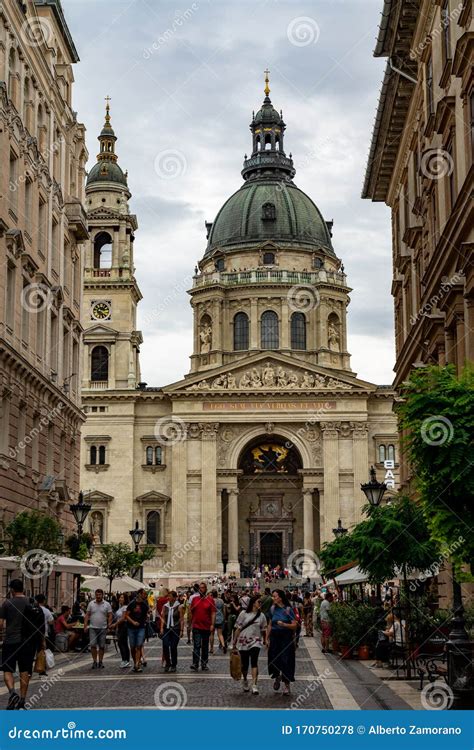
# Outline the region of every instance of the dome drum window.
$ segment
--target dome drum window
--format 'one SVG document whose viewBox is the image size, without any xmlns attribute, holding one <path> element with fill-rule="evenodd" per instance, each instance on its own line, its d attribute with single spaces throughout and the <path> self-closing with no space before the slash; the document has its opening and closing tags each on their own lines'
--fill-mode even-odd
<svg viewBox="0 0 474 750">
<path fill-rule="evenodd" d="M 241 351 L 249 349 L 249 319 L 246 313 L 240 312 L 235 315 L 233 324 L 234 342 L 234 351 Z"/>
<path fill-rule="evenodd" d="M 270 310 L 263 313 L 261 319 L 261 348 L 275 350 L 279 348 L 279 321 L 276 312 Z"/>
</svg>

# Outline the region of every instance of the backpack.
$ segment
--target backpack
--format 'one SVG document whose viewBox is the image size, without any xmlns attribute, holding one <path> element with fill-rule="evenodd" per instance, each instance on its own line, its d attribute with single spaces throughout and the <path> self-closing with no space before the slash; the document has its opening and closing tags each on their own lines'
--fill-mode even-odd
<svg viewBox="0 0 474 750">
<path fill-rule="evenodd" d="M 26 642 L 38 649 L 44 636 L 45 626 L 45 619 L 43 611 L 38 603 L 33 599 L 29 599 L 24 609 L 22 617 L 21 630 L 22 642 Z"/>
</svg>

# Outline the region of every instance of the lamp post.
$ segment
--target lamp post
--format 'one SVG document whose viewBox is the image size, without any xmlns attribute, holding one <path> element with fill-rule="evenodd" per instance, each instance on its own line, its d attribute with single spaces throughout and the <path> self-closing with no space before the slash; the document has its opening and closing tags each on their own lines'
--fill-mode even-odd
<svg viewBox="0 0 474 750">
<path fill-rule="evenodd" d="M 79 551 L 80 547 L 84 524 L 90 511 L 92 506 L 88 503 L 84 503 L 84 496 L 82 491 L 80 491 L 78 497 L 78 503 L 74 504 L 70 504 L 69 508 L 73 515 L 77 526 L 77 552 Z M 80 608 L 79 601 L 80 603 L 80 574 L 77 574 L 77 587 L 75 605 L 75 615 L 79 614 Z"/>
<path fill-rule="evenodd" d="M 385 483 L 378 482 L 374 466 L 372 464 L 369 474 L 369 482 L 361 484 L 361 489 L 364 493 L 369 503 L 371 508 L 377 508 L 380 504 L 387 487 Z M 381 604 L 381 588 L 380 583 L 377 583 L 376 589 L 377 595 L 377 601 Z"/>
<path fill-rule="evenodd" d="M 338 519 L 336 528 L 333 528 L 333 532 L 336 537 L 337 539 L 347 533 L 348 530 L 342 526 L 342 523 L 341 519 Z"/>
<path fill-rule="evenodd" d="M 145 533 L 145 531 L 139 528 L 139 523 L 137 519 L 134 528 L 129 531 L 131 537 L 134 544 L 134 549 L 135 553 L 139 553 L 139 547 L 141 540 Z M 139 569 L 135 571 L 135 576 L 138 571 L 140 575 L 140 581 L 144 580 L 143 579 L 143 566 L 140 566 Z"/>
<path fill-rule="evenodd" d="M 361 489 L 364 493 L 371 507 L 378 507 L 380 504 L 387 487 L 385 483 L 381 483 L 377 481 L 375 468 L 371 465 L 370 472 L 370 478 L 368 483 L 361 484 Z"/>
</svg>

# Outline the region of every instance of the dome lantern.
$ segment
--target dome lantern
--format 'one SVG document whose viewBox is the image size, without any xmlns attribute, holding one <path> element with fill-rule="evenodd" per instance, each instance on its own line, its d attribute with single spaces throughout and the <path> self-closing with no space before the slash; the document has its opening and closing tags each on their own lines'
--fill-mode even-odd
<svg viewBox="0 0 474 750">
<path fill-rule="evenodd" d="M 98 137 L 100 145 L 100 149 L 97 155 L 97 162 L 88 174 L 86 185 L 86 190 L 97 183 L 107 183 L 110 185 L 119 185 L 121 190 L 125 187 L 128 192 L 127 176 L 122 170 L 118 163 L 118 158 L 115 152 L 115 145 L 117 138 L 111 124 L 110 111 L 110 96 L 105 97 L 106 104 L 105 121 L 102 129 Z"/>
</svg>

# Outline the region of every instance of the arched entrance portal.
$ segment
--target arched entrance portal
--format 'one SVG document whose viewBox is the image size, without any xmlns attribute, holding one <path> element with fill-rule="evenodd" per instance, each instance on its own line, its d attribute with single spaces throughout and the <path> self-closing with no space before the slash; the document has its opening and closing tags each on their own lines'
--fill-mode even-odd
<svg viewBox="0 0 474 750">
<path fill-rule="evenodd" d="M 239 561 L 242 576 L 250 575 L 255 566 L 286 567 L 288 558 L 293 551 L 303 546 L 302 476 L 299 472 L 303 467 L 301 456 L 293 444 L 283 437 L 265 435 L 252 440 L 243 450 L 239 458 L 238 467 L 241 472 L 238 482 Z"/>
</svg>

